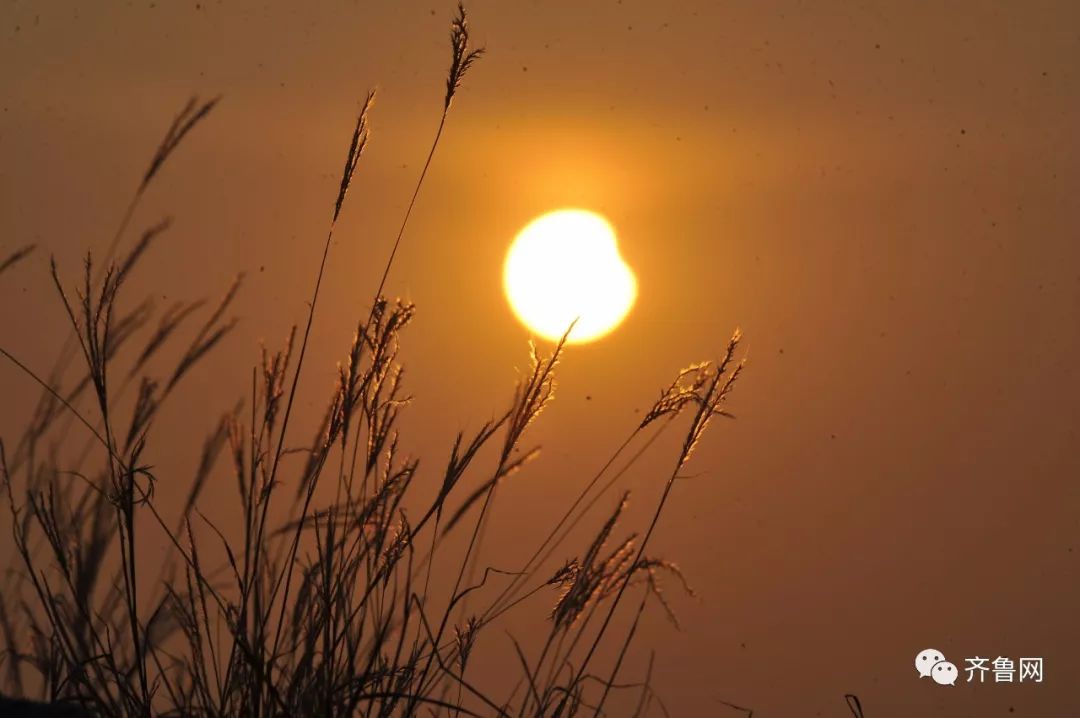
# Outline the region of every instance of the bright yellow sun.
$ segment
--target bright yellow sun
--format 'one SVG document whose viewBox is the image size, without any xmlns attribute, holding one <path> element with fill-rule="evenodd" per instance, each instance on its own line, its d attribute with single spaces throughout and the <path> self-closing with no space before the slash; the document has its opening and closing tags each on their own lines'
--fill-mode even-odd
<svg viewBox="0 0 1080 718">
<path fill-rule="evenodd" d="M 568 338 L 569 343 L 589 342 L 608 334 L 620 324 L 633 306 L 637 293 L 637 284 L 634 274 L 619 254 L 615 233 L 611 225 L 599 214 L 579 209 L 564 209 L 545 214 L 532 221 L 516 236 L 507 254 L 503 275 L 504 290 L 515 314 L 534 333 L 550 340 L 559 340 L 575 320 L 578 320 Z"/>
</svg>

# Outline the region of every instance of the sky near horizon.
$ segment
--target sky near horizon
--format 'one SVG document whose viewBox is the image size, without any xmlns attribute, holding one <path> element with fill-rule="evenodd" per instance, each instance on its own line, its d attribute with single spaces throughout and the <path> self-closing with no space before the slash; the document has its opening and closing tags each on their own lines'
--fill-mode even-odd
<svg viewBox="0 0 1080 718">
<path fill-rule="evenodd" d="M 502 297 L 501 262 L 514 235 L 539 214 L 565 207 L 585 207 L 607 217 L 638 283 L 636 304 L 622 325 L 598 342 L 569 348 L 561 367 L 556 401 L 530 431 L 542 457 L 503 488 L 486 563 L 513 563 L 634 426 L 679 367 L 720 356 L 734 328 L 742 328 L 749 364 L 727 407 L 739 418 L 714 425 L 674 492 L 650 550 L 679 563 L 698 596 L 671 595 L 682 632 L 655 611 L 638 639 L 637 674 L 649 647 L 656 651 L 655 686 L 674 716 L 737 715 L 723 700 L 768 716 L 847 716 L 843 694 L 859 694 L 867 716 L 1043 716 L 1079 714 L 1080 483 L 1080 5 L 1066 2 L 493 2 L 468 3 L 473 40 L 487 48 L 457 98 L 386 288 L 419 309 L 402 350 L 414 403 L 407 413 L 409 449 L 439 468 L 459 428 L 474 429 L 508 402 L 530 338 Z M 19 1 L 0 6 L 0 256 L 33 241 L 40 249 L 0 281 L 0 345 L 45 372 L 64 336 L 63 313 L 48 278 L 48 256 L 73 280 L 87 249 L 103 252 L 162 133 L 190 95 L 224 98 L 169 163 L 134 218 L 138 230 L 169 214 L 175 221 L 129 290 L 170 300 L 220 295 L 237 273 L 245 273 L 236 331 L 190 382 L 157 430 L 186 440 L 149 445 L 154 464 L 190 477 L 201 441 L 222 412 L 244 397 L 261 340 L 276 346 L 305 313 L 356 112 L 368 89 L 377 88 L 371 136 L 338 226 L 302 386 L 296 442 L 309 440 L 357 323 L 365 313 L 437 126 L 443 99 L 451 3 L 120 2 L 82 5 Z M 913 657 L 927 647 L 953 657 L 1044 656 L 1044 683 L 938 686 L 916 676 Z M 676 445 L 668 435 L 624 479 L 632 494 L 626 530 L 648 520 Z M 0 437 L 12 442 L 38 394 L 12 366 L 0 363 Z M 492 639 L 483 665 L 496 680 L 511 646 Z M 515 625 L 526 637 L 548 608 L 540 602 Z M 233 498 L 227 480 L 209 500 Z"/>
</svg>

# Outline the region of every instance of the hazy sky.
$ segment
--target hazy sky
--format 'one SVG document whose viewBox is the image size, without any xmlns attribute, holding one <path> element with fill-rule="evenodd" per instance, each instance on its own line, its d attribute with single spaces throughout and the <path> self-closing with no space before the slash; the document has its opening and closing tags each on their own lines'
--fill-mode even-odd
<svg viewBox="0 0 1080 718">
<path fill-rule="evenodd" d="M 717 701 L 732 701 L 765 716 L 845 716 L 843 693 L 859 693 L 868 716 L 1054 716 L 1080 713 L 1080 620 L 1080 204 L 1080 5 L 1068 2 L 619 2 L 471 2 L 474 36 L 489 52 L 466 79 L 387 287 L 419 305 L 403 351 L 416 404 L 408 411 L 409 447 L 439 467 L 459 426 L 473 429 L 508 402 L 517 368 L 527 366 L 527 337 L 501 296 L 501 262 L 513 234 L 539 213 L 569 205 L 594 209 L 610 218 L 639 283 L 638 305 L 619 331 L 566 354 L 556 401 L 532 431 L 545 454 L 500 494 L 490 562 L 514 563 L 627 434 L 675 370 L 692 361 L 717 357 L 736 325 L 744 330 L 750 363 L 729 407 L 739 418 L 713 427 L 661 521 L 651 551 L 680 562 L 699 597 L 671 596 L 685 630 L 677 632 L 657 613 L 642 632 L 632 671 L 640 675 L 648 645 L 657 651 L 656 687 L 675 716 L 736 715 Z M 365 312 L 439 118 L 451 3 L 219 2 L 5 3 L 0 8 L 0 255 L 30 241 L 41 251 L 0 284 L 0 344 L 45 371 L 63 337 L 62 312 L 46 281 L 49 252 L 73 278 L 86 248 L 104 248 L 162 132 L 191 93 L 225 97 L 166 170 L 134 221 L 141 228 L 169 213 L 177 220 L 131 289 L 173 298 L 220 294 L 237 272 L 246 272 L 238 331 L 203 368 L 158 427 L 191 440 L 150 446 L 154 464 L 189 477 L 204 433 L 245 391 L 260 339 L 276 344 L 304 316 L 359 99 L 377 86 L 372 139 L 339 226 L 307 366 L 297 442 L 308 439 L 355 326 Z M 1045 657 L 1043 684 L 940 687 L 914 674 L 914 655 L 930 646 L 957 662 L 972 656 Z M 662 440 L 627 479 L 637 528 L 652 509 L 676 443 Z M 11 366 L 0 365 L 0 436 L 14 439 L 37 392 Z M 527 635 L 548 604 L 528 606 L 520 628 Z M 493 637 L 489 653 L 505 661 L 512 646 Z"/>
</svg>

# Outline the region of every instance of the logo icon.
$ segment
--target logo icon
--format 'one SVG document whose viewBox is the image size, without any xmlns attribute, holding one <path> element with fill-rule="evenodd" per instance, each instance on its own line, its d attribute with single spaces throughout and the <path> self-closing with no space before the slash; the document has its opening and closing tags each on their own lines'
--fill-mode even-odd
<svg viewBox="0 0 1080 718">
<path fill-rule="evenodd" d="M 958 675 L 957 667 L 952 663 L 946 660 L 942 652 L 935 649 L 926 649 L 917 654 L 915 661 L 915 666 L 921 678 L 930 677 L 939 685 L 955 685 Z"/>
</svg>

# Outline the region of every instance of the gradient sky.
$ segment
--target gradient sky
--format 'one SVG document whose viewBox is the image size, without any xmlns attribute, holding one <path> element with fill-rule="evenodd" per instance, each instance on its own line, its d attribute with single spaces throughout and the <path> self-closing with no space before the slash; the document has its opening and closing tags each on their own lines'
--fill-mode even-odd
<svg viewBox="0 0 1080 718">
<path fill-rule="evenodd" d="M 459 96 L 388 286 L 420 308 L 403 350 L 415 403 L 408 413 L 409 448 L 441 464 L 459 427 L 474 428 L 507 402 L 529 338 L 501 297 L 501 262 L 510 240 L 532 217 L 563 206 L 583 206 L 608 216 L 639 282 L 638 304 L 618 332 L 566 354 L 556 401 L 532 431 L 545 454 L 501 493 L 488 562 L 514 563 L 629 431 L 675 370 L 692 361 L 717 357 L 736 325 L 744 329 L 750 363 L 729 407 L 739 419 L 714 426 L 674 494 L 650 550 L 680 563 L 699 597 L 671 596 L 684 631 L 653 614 L 626 675 L 640 675 L 648 646 L 657 650 L 656 686 L 674 716 L 736 716 L 720 700 L 750 707 L 760 716 L 845 716 L 843 693 L 860 695 L 868 716 L 1049 716 L 1080 714 L 1080 484 L 1080 5 L 1068 2 L 477 2 L 468 4 L 475 38 L 489 49 Z M 154 463 L 188 477 L 215 418 L 243 396 L 260 339 L 276 344 L 304 316 L 355 112 L 367 88 L 379 88 L 372 136 L 339 228 L 305 375 L 296 442 L 308 439 L 356 322 L 367 308 L 441 111 L 451 3 L 116 2 L 85 5 L 7 1 L 0 8 L 0 255 L 32 241 L 42 249 L 0 284 L 0 344 L 45 371 L 64 336 L 62 311 L 47 282 L 48 252 L 74 277 L 86 248 L 104 249 L 164 128 L 192 92 L 225 97 L 166 170 L 135 219 L 140 228 L 169 213 L 177 220 L 132 288 L 173 298 L 220 294 L 237 272 L 246 272 L 238 330 L 206 364 L 158 428 L 186 441 L 151 443 Z M 1044 656 L 1044 684 L 939 687 L 915 676 L 914 655 L 929 646 L 958 663 L 971 656 Z M 650 513 L 676 444 L 663 439 L 624 482 L 634 492 L 626 530 Z M 13 440 L 37 393 L 10 365 L 0 365 L 0 436 Z M 496 678 L 512 647 L 493 634 L 485 669 Z M 526 639 L 546 609 L 537 602 L 519 622 Z"/>
</svg>

